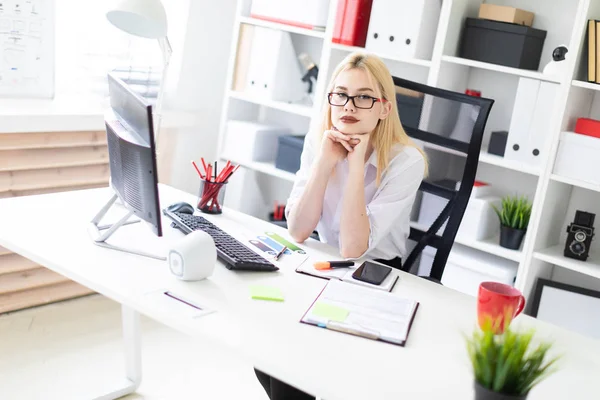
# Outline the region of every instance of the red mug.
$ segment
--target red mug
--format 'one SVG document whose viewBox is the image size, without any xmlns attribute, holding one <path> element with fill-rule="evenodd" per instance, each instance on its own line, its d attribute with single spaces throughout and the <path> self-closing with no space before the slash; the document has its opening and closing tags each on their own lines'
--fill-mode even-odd
<svg viewBox="0 0 600 400">
<path fill-rule="evenodd" d="M 520 291 L 509 285 L 497 282 L 482 282 L 479 287 L 477 308 L 478 322 L 481 329 L 491 328 L 495 334 L 502 334 L 511 321 L 522 312 L 525 306 L 525 299 Z"/>
</svg>

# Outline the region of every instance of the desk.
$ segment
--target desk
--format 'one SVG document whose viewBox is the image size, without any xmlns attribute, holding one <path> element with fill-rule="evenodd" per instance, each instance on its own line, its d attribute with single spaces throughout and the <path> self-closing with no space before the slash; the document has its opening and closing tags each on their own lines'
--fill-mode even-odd
<svg viewBox="0 0 600 400">
<path fill-rule="evenodd" d="M 402 272 L 393 292 L 417 300 L 421 303 L 405 348 L 334 332 L 299 323 L 300 318 L 328 281 L 287 270 L 275 272 L 243 272 L 227 270 L 219 261 L 211 278 L 198 282 L 182 282 L 173 277 L 164 262 L 106 249 L 93 244 L 87 234 L 87 223 L 112 194 L 108 188 L 97 189 L 0 200 L 0 245 L 31 259 L 122 304 L 127 379 L 103 382 L 107 385 L 81 397 L 110 400 L 135 390 L 141 379 L 139 313 L 215 346 L 234 352 L 267 373 L 327 400 L 380 399 L 472 399 L 472 375 L 462 334 L 471 332 L 476 323 L 476 304 L 474 298 Z M 554 340 L 556 351 L 564 354 L 560 371 L 534 389 L 528 399 L 584 399 L 597 397 L 600 390 L 600 343 L 521 315 L 513 324 L 520 328 L 536 327 L 540 338 Z M 156 238 L 143 223 L 121 227 L 111 239 L 116 243 L 130 243 L 134 240 L 158 251 L 183 235 L 170 227 L 168 219 L 163 219 L 164 238 Z M 168 289 L 217 312 L 195 319 L 186 317 L 150 302 L 147 292 Z M 223 215 L 206 217 L 234 236 L 248 232 L 261 233 L 269 229 L 285 234 L 284 230 L 268 223 L 227 209 Z M 282 289 L 286 298 L 282 303 L 251 300 L 248 291 L 249 284 L 273 285 Z M 180 201 L 194 202 L 196 197 L 160 184 L 161 207 Z M 326 259 L 337 253 L 335 249 L 310 239 L 302 246 L 312 258 Z"/>
</svg>

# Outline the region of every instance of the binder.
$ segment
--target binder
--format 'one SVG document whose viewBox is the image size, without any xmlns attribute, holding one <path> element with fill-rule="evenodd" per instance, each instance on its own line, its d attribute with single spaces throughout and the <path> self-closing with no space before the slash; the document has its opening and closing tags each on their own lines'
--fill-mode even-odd
<svg viewBox="0 0 600 400">
<path fill-rule="evenodd" d="M 547 155 L 549 143 L 549 134 L 551 127 L 551 115 L 554 115 L 554 107 L 557 96 L 558 89 L 558 85 L 550 82 L 540 82 L 537 99 L 536 100 L 535 107 L 524 155 L 525 161 L 531 165 L 540 166 Z"/>
<path fill-rule="evenodd" d="M 596 69 L 597 65 L 596 58 L 596 51 L 597 46 L 596 41 L 596 21 L 592 20 L 588 20 L 588 78 L 587 76 L 588 82 L 596 82 Z"/>
<path fill-rule="evenodd" d="M 409 58 L 424 59 L 431 59 L 441 8 L 441 0 L 373 0 L 365 49 L 371 52 Z"/>
<path fill-rule="evenodd" d="M 558 85 L 554 83 L 544 82 L 534 79 L 520 77 L 507 140 L 507 145 L 505 153 L 505 158 L 526 163 L 530 165 L 539 166 L 546 155 L 549 142 L 549 134 L 551 119 L 557 95 Z"/>
<path fill-rule="evenodd" d="M 339 0 L 338 5 L 332 42 L 352 46 L 361 47 L 365 46 L 373 0 Z"/>
<path fill-rule="evenodd" d="M 241 24 L 238 41 L 238 47 L 235 66 L 232 89 L 236 91 L 241 91 L 245 90 L 248 70 L 252 47 L 252 39 L 254 26 L 246 24 Z"/>
<path fill-rule="evenodd" d="M 540 86 L 540 81 L 535 79 L 525 78 L 519 78 L 517 90 L 507 140 L 507 144 L 504 157 L 507 159 L 522 162 L 528 162 L 527 149 L 529 142 L 528 137 L 534 114 Z M 542 117 L 548 118 L 547 114 Z"/>
<path fill-rule="evenodd" d="M 290 102 L 299 102 L 307 92 L 307 86 L 302 80 L 303 75 L 289 33 L 279 30 L 255 26 L 253 35 L 252 46 L 246 80 L 246 91 L 250 94 L 270 100 Z"/>
<path fill-rule="evenodd" d="M 332 330 L 398 345 L 404 346 L 406 342 L 419 305 L 417 301 L 400 297 L 390 293 L 378 291 L 337 281 L 330 281 L 303 316 L 300 322 Z"/>
</svg>

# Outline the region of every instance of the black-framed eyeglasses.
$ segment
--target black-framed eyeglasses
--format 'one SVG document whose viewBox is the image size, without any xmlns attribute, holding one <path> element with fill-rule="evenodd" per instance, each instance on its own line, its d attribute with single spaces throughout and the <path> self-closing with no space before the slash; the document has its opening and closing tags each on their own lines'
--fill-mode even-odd
<svg viewBox="0 0 600 400">
<path fill-rule="evenodd" d="M 328 93 L 328 101 L 330 105 L 335 106 L 345 106 L 350 99 L 356 108 L 363 109 L 371 109 L 376 102 L 386 102 L 386 99 L 378 98 L 362 94 L 353 96 L 349 96 L 349 95 L 345 93 L 336 92 Z"/>
</svg>

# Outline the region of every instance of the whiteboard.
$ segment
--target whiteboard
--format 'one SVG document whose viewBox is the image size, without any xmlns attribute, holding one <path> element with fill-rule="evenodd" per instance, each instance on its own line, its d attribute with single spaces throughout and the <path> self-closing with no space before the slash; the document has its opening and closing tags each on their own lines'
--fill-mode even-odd
<svg viewBox="0 0 600 400">
<path fill-rule="evenodd" d="M 7 97 L 54 97 L 54 0 L 0 0 L 0 96 Z"/>
</svg>

